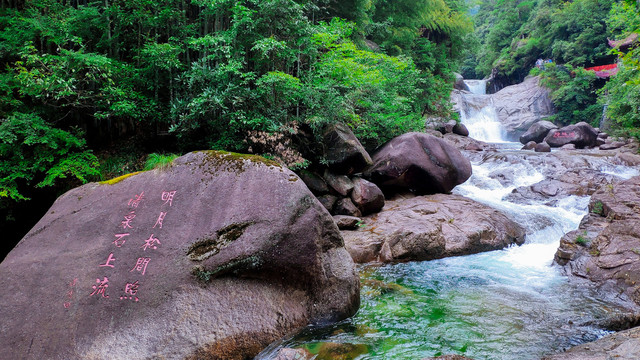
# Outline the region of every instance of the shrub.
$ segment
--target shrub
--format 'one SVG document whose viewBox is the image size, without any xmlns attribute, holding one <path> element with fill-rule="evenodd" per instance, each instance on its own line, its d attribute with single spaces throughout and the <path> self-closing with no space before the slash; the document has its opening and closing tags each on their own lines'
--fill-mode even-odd
<svg viewBox="0 0 640 360">
<path fill-rule="evenodd" d="M 171 166 L 172 162 L 180 155 L 172 154 L 161 154 L 153 153 L 148 155 L 144 168 L 145 171 L 156 169 L 165 169 Z"/>
</svg>

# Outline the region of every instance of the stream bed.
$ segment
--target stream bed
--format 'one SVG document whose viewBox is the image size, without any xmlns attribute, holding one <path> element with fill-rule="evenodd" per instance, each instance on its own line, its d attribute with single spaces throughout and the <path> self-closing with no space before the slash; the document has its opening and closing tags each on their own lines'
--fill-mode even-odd
<svg viewBox="0 0 640 360">
<path fill-rule="evenodd" d="M 577 228 L 587 209 L 589 196 L 568 196 L 551 203 L 542 201 L 519 204 L 504 200 L 514 188 L 531 185 L 544 179 L 543 175 L 526 162 L 528 154 L 521 152 L 522 163 L 504 162 L 499 155 L 473 163 L 473 176 L 465 183 L 457 187 L 454 192 L 499 209 L 527 230 L 525 245 L 485 253 L 430 261 L 380 265 L 359 265 L 362 284 L 360 310 L 354 317 L 325 328 L 310 328 L 265 350 L 257 359 L 269 359 L 281 347 L 305 348 L 320 359 L 415 359 L 450 354 L 461 354 L 477 360 L 494 359 L 536 359 L 600 337 L 608 333 L 596 325 L 599 321 L 622 311 L 618 306 L 599 299 L 594 289 L 587 284 L 572 284 L 552 262 L 562 234 Z M 601 161 L 602 171 L 625 179 L 638 174 L 637 170 L 623 167 L 611 168 L 602 160 L 596 159 L 596 163 Z M 505 152 L 517 157 L 512 144 L 504 143 Z M 495 178 L 494 174 L 501 174 L 500 181 Z"/>
<path fill-rule="evenodd" d="M 577 229 L 582 218 L 587 214 L 588 196 L 566 196 L 526 199 L 510 197 L 514 189 L 525 188 L 544 180 L 548 174 L 558 171 L 558 165 L 544 161 L 544 154 L 518 150 L 523 145 L 504 140 L 505 132 L 497 118 L 492 99 L 484 93 L 485 82 L 468 83 L 474 94 L 468 93 L 469 101 L 462 104 L 461 119 L 475 139 L 492 142 L 498 150 L 487 154 L 467 154 L 472 157 L 473 175 L 463 184 L 456 187 L 453 192 L 500 210 L 526 230 L 525 244 L 504 249 L 472 255 L 429 261 L 392 264 L 366 264 L 358 267 L 361 279 L 361 308 L 355 316 L 327 327 L 310 327 L 265 349 L 256 359 L 272 359 L 280 348 L 305 348 L 318 359 L 417 359 L 458 353 L 477 360 L 534 360 L 601 337 L 609 333 L 597 324 L 624 311 L 618 305 L 602 300 L 588 282 L 570 282 L 552 260 L 564 233 Z M 580 153 L 582 164 L 609 176 L 626 179 L 639 174 L 638 169 L 612 165 L 604 155 Z"/>
</svg>

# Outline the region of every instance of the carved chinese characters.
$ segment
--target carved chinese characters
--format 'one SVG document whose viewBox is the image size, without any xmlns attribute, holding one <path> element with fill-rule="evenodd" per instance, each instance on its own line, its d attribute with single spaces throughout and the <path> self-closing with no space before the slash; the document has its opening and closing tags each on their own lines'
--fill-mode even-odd
<svg viewBox="0 0 640 360">
<path fill-rule="evenodd" d="M 570 132 L 562 131 L 558 131 L 553 134 L 554 139 L 555 138 L 566 138 L 575 137 L 576 135 L 576 133 L 572 131 Z"/>
<path fill-rule="evenodd" d="M 154 251 L 158 250 L 163 242 L 159 239 L 162 235 L 163 223 L 172 205 L 177 190 L 163 191 L 153 197 L 143 191 L 138 194 L 134 194 L 127 202 L 128 212 L 119 220 L 118 231 L 115 231 L 110 239 L 109 252 L 96 266 L 106 271 L 96 278 L 89 296 L 105 300 L 110 299 L 109 291 L 119 291 L 119 300 L 141 301 L 138 295 L 139 290 L 144 289 L 143 278 L 147 273 L 148 268 L 152 261 Z M 122 265 L 128 263 L 130 267 L 135 260 L 135 266 L 126 269 L 129 278 L 120 279 L 117 274 Z M 154 216 L 152 222 L 145 224 L 141 219 L 146 219 L 143 212 L 153 206 L 152 211 L 159 216 Z M 145 231 L 145 227 L 149 229 L 155 229 L 153 233 L 140 237 L 140 233 Z M 140 256 L 140 250 L 150 255 Z M 69 300 L 64 303 L 67 309 L 70 305 Z M 70 293 L 73 293 L 74 280 Z"/>
</svg>

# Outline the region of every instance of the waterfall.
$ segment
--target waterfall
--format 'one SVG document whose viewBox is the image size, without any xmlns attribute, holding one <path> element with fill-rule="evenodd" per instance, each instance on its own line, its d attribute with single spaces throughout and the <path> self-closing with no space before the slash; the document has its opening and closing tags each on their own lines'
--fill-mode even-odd
<svg viewBox="0 0 640 360">
<path fill-rule="evenodd" d="M 465 83 L 469 89 L 472 94 L 481 95 L 486 95 L 486 92 L 487 80 L 464 80 Z"/>
<path fill-rule="evenodd" d="M 569 195 L 552 198 L 530 198 L 523 200 L 510 196 L 515 189 L 526 189 L 555 173 L 554 162 L 539 162 L 539 157 L 528 152 L 500 150 L 494 154 L 485 154 L 472 160 L 473 174 L 467 182 L 457 187 L 453 192 L 501 210 L 526 230 L 526 244 L 495 251 L 436 260 L 389 264 L 359 265 L 362 282 L 362 304 L 357 316 L 326 327 L 311 327 L 299 334 L 278 341 L 257 356 L 257 360 L 273 360 L 278 350 L 286 347 L 306 349 L 313 354 L 327 352 L 323 359 L 331 358 L 333 348 L 338 355 L 353 351 L 351 358 L 378 360 L 410 360 L 447 354 L 459 354 L 478 359 L 511 360 L 537 360 L 548 354 L 601 337 L 608 332 L 597 326 L 597 320 L 621 314 L 615 304 L 600 299 L 593 287 L 570 283 L 552 261 L 562 235 L 577 228 L 583 216 L 587 214 L 588 196 Z M 594 156 L 585 158 L 591 169 L 624 179 L 639 175 L 638 167 L 612 166 L 608 158 Z"/>
<path fill-rule="evenodd" d="M 486 95 L 486 80 L 464 80 L 465 84 L 469 87 L 471 93 L 461 92 L 458 105 L 460 109 L 461 122 L 468 128 L 471 137 L 477 140 L 496 143 L 502 142 L 506 142 L 506 132 L 503 125 L 499 120 L 493 102 L 492 95 Z"/>
</svg>

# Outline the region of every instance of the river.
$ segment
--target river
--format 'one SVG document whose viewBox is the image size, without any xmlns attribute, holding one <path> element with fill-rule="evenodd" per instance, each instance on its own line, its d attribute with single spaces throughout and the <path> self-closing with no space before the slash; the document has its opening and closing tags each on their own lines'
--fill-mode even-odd
<svg viewBox="0 0 640 360">
<path fill-rule="evenodd" d="M 498 151 L 490 156 L 472 157 L 473 175 L 469 180 L 456 188 L 453 192 L 501 210 L 527 230 L 525 245 L 480 254 L 429 261 L 382 265 L 372 264 L 359 266 L 362 283 L 360 311 L 353 317 L 328 327 L 309 328 L 266 349 L 256 359 L 269 359 L 282 347 L 305 348 L 320 359 L 415 359 L 450 354 L 461 354 L 477 360 L 492 359 L 536 359 L 603 336 L 608 332 L 593 324 L 620 311 L 616 305 L 599 299 L 594 289 L 587 285 L 570 283 L 553 262 L 553 257 L 563 234 L 577 228 L 587 209 L 589 196 L 569 196 L 553 201 L 548 199 L 513 202 L 508 195 L 516 188 L 534 184 L 544 179 L 546 172 L 538 160 L 534 166 L 530 161 L 541 154 L 517 150 L 522 145 L 504 141 L 504 131 L 496 118 L 491 99 L 483 100 L 482 86 L 472 82 L 470 89 L 476 89 L 474 104 L 485 104 L 463 110 L 462 121 L 469 129 L 472 137 L 496 144 Z M 620 178 L 627 178 L 639 174 L 636 169 L 610 166 L 604 158 L 594 157 L 590 162 L 594 168 Z"/>
</svg>

